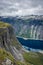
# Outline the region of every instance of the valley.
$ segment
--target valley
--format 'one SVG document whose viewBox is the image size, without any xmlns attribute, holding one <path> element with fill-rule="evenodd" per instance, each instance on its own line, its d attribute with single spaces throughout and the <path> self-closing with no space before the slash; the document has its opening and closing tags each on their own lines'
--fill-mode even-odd
<svg viewBox="0 0 43 65">
<path fill-rule="evenodd" d="M 35 17 L 31 18 L 31 15 L 30 18 L 20 17 L 0 17 L 0 64 L 2 65 L 2 63 L 6 64 L 7 61 L 11 61 L 9 62 L 13 64 L 10 64 L 10 65 L 14 64 L 12 65 L 43 65 L 43 52 L 42 54 L 43 51 L 43 20 L 42 16 L 40 19 L 40 17 L 36 18 L 38 17 L 34 18 Z M 37 52 L 36 50 L 38 49 L 39 49 Z M 42 51 L 39 51 L 39 50 L 42 50 Z M 25 46 L 27 47 L 22 47 Z M 37 49 L 35 50 L 33 49 Z"/>
<path fill-rule="evenodd" d="M 12 17 L 5 17 L 7 16 L 3 17 L 0 17 L 0 20 L 4 22 L 6 22 L 12 24 L 14 29 L 15 29 L 15 32 L 16 36 L 20 36 L 21 37 L 33 39 L 40 40 L 40 39 L 43 40 L 43 16 L 41 16 L 35 15 L 37 16 L 33 15 L 34 16 L 31 15 L 29 16 L 25 16 L 27 17 L 23 16 L 19 17 L 20 16 Z"/>
</svg>

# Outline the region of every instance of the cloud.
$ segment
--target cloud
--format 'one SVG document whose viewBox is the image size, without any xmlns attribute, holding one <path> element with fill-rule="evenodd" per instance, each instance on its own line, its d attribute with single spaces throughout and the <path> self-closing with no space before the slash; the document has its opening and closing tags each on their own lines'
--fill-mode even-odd
<svg viewBox="0 0 43 65">
<path fill-rule="evenodd" d="M 42 14 L 43 16 L 43 0 L 36 0 L 38 1 L 34 0 L 0 0 L 0 15 L 3 16 L 13 16 L 20 15 L 18 16 L 25 15 L 36 14 L 41 15 Z"/>
</svg>

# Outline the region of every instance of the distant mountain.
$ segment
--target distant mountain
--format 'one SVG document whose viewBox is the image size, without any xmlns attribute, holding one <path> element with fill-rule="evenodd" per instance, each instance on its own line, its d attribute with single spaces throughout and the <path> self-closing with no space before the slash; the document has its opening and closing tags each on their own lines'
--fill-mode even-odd
<svg viewBox="0 0 43 65">
<path fill-rule="evenodd" d="M 17 17 L 19 16 L 13 17 L 9 16 L 11 17 L 5 17 L 7 16 L 3 17 L 5 16 L 0 17 L 0 20 L 8 23 L 12 24 L 15 30 L 16 37 L 17 36 L 21 36 L 26 38 L 39 39 L 43 39 L 43 15 L 37 16 L 39 15 L 28 15 L 30 16 L 25 16 Z"/>
</svg>

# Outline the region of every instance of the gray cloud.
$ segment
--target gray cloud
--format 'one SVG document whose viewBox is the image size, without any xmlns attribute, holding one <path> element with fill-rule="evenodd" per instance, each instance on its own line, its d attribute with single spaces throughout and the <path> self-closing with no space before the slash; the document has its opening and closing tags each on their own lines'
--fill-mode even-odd
<svg viewBox="0 0 43 65">
<path fill-rule="evenodd" d="M 36 0 L 38 1 L 34 0 L 0 0 L 0 15 L 6 16 L 4 15 L 9 16 L 21 15 L 25 15 L 36 14 L 40 15 L 43 14 L 43 0 Z"/>
</svg>

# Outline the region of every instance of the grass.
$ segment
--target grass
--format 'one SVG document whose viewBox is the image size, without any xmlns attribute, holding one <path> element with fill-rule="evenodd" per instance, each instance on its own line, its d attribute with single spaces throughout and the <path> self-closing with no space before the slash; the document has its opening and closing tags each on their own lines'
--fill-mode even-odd
<svg viewBox="0 0 43 65">
<path fill-rule="evenodd" d="M 0 48 L 0 62 L 2 62 L 7 58 L 11 60 L 13 64 L 14 62 L 15 64 L 16 65 L 31 65 L 31 64 L 26 62 L 22 62 L 15 60 L 13 56 L 12 57 L 11 53 L 8 52 L 4 49 Z"/>
<path fill-rule="evenodd" d="M 21 44 L 19 44 L 19 43 L 15 36 L 13 32 L 13 29 L 11 25 L 3 22 L 0 22 L 0 35 L 4 35 L 7 31 L 9 34 L 11 43 L 13 43 L 11 45 L 15 46 L 19 51 L 21 48 Z M 12 56 L 13 55 L 4 49 L 0 48 L 0 61 L 4 62 L 2 61 L 5 61 L 3 60 L 7 58 L 11 60 L 13 64 L 14 62 L 15 64 L 16 65 L 32 65 L 30 63 L 26 62 L 21 62 L 17 60 L 14 60 L 16 59 Z M 7 27 L 8 29 L 9 30 L 6 29 Z M 2 41 L 1 39 L 0 42 Z M 4 29 L 3 30 L 3 28 L 4 28 Z M 6 36 L 5 37 L 6 39 Z"/>
<path fill-rule="evenodd" d="M 9 24 L 8 23 L 4 23 L 4 22 L 0 21 L 0 35 L 4 34 L 8 32 L 11 39 L 12 41 L 12 43 L 17 49 L 20 49 L 21 46 L 21 44 L 20 45 L 16 38 L 15 38 L 14 30 L 13 27 Z M 5 28 L 8 28 L 8 30 L 6 29 Z M 4 28 L 4 29 L 3 29 Z M 17 46 L 18 45 L 18 46 Z"/>
<path fill-rule="evenodd" d="M 26 61 L 27 62 L 29 62 L 34 65 L 43 65 L 43 54 L 39 53 L 31 52 L 27 53 L 25 53 L 23 54 L 24 58 Z"/>
<path fill-rule="evenodd" d="M 5 28 L 11 26 L 10 24 L 2 22 L 1 20 L 0 23 L 0 28 Z"/>
<path fill-rule="evenodd" d="M 1 35 L 6 32 L 8 31 L 4 28 L 7 28 L 11 26 L 10 24 L 2 22 L 1 20 L 0 22 L 0 35 Z"/>
<path fill-rule="evenodd" d="M 10 55 L 12 54 L 8 52 L 4 49 L 0 49 L 0 61 L 2 61 L 7 58 L 9 58 L 13 63 L 17 63 L 14 65 L 33 65 L 31 64 L 36 65 L 43 65 L 43 54 L 39 53 L 32 52 L 26 53 L 26 51 L 23 55 L 25 60 L 25 62 L 16 61 L 12 55 Z M 13 30 L 10 24 L 5 23 L 1 22 L 0 23 L 0 35 L 5 33 L 6 31 L 7 33 L 7 30 L 3 30 L 3 28 L 8 28 L 9 30 L 9 35 L 11 39 L 12 45 L 14 45 L 17 49 L 21 49 L 21 46 L 15 37 L 14 33 L 13 35 Z M 2 27 L 2 31 L 1 33 L 1 29 Z"/>
<path fill-rule="evenodd" d="M 2 61 L 7 58 L 9 58 L 13 63 L 14 61 L 14 57 L 10 54 L 12 53 L 7 52 L 6 50 L 1 48 L 0 51 L 0 60 Z"/>
</svg>

